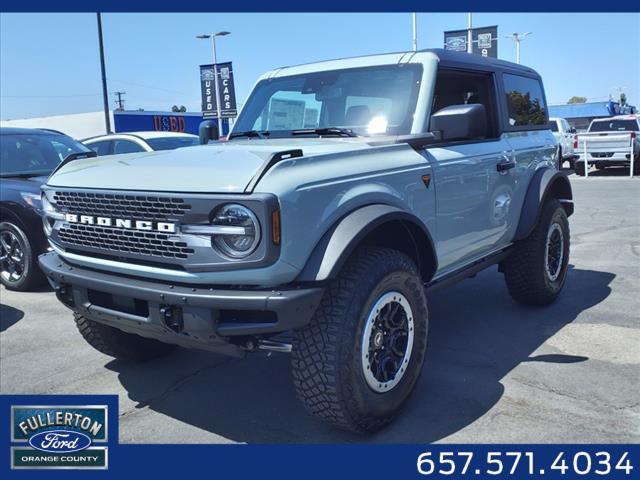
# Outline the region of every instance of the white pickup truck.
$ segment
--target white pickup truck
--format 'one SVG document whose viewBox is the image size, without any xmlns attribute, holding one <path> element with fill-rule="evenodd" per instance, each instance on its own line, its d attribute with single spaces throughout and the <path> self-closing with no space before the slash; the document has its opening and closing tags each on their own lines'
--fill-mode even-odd
<svg viewBox="0 0 640 480">
<path fill-rule="evenodd" d="M 574 168 L 574 134 L 577 132 L 571 126 L 566 119 L 562 118 L 551 117 L 549 120 L 549 125 L 552 132 L 558 143 L 558 168 L 562 168 L 562 164 L 566 161 L 568 161 L 571 167 Z"/>
<path fill-rule="evenodd" d="M 625 115 L 599 119 L 593 119 L 586 133 L 581 133 L 575 136 L 574 149 L 577 156 L 575 162 L 575 171 L 577 175 L 585 175 L 585 153 L 587 164 L 594 165 L 598 170 L 610 166 L 628 166 L 633 159 L 633 175 L 640 175 L 640 115 Z"/>
</svg>

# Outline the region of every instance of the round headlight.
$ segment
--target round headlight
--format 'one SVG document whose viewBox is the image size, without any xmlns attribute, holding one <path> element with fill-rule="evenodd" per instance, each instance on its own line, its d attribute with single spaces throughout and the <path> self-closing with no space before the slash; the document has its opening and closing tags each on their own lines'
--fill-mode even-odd
<svg viewBox="0 0 640 480">
<path fill-rule="evenodd" d="M 260 240 L 260 226 L 258 220 L 251 210 L 239 204 L 226 204 L 217 210 L 212 221 L 212 226 L 219 227 L 212 238 L 212 244 L 222 253 L 227 256 L 235 259 L 247 257 L 257 248 Z"/>
</svg>

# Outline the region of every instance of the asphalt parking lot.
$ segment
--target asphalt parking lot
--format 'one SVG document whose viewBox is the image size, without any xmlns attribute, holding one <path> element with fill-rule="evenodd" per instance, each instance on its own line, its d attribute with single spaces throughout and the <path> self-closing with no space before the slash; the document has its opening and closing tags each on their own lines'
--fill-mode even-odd
<svg viewBox="0 0 640 480">
<path fill-rule="evenodd" d="M 27 294 L 1 290 L 0 335 L 0 389 L 1 393 L 57 394 L 118 394 L 120 402 L 120 442 L 162 443 L 237 442 L 262 443 L 368 442 L 378 443 L 473 442 L 578 442 L 640 442 L 640 178 L 628 179 L 628 169 L 595 172 L 589 179 L 571 175 L 577 211 L 570 221 L 572 233 L 571 265 L 565 289 L 556 304 L 543 309 L 522 307 L 510 301 L 502 276 L 495 268 L 431 296 L 431 328 L 427 361 L 417 390 L 395 424 L 367 438 L 335 431 L 307 415 L 296 399 L 291 382 L 287 355 L 259 353 L 238 361 L 194 350 L 180 350 L 161 360 L 132 366 L 102 355 L 87 345 L 76 330 L 69 311 L 57 302 L 49 289 Z"/>
</svg>

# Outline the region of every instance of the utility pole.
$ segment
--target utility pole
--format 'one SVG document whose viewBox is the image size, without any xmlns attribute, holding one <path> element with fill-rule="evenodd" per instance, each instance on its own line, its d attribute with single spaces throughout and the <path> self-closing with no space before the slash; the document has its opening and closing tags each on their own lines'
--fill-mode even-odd
<svg viewBox="0 0 640 480">
<path fill-rule="evenodd" d="M 468 14 L 468 20 L 467 41 L 467 53 L 470 53 L 469 54 L 473 53 L 473 37 L 472 18 L 472 14 L 470 11 Z"/>
<path fill-rule="evenodd" d="M 417 50 L 417 14 L 414 12 L 412 15 L 413 30 L 412 43 L 413 51 L 416 52 Z"/>
<path fill-rule="evenodd" d="M 105 126 L 107 134 L 111 133 L 111 127 L 107 86 L 103 39 L 101 15 L 98 11 L 97 16 L 98 31 L 99 41 L 99 47 L 101 70 L 102 83 L 103 97 L 103 104 L 105 119 Z"/>
<path fill-rule="evenodd" d="M 507 36 L 504 38 L 510 38 L 515 41 L 516 45 L 516 63 L 520 65 L 520 44 L 522 40 L 523 39 L 528 36 L 532 34 L 532 32 L 526 32 L 521 34 L 517 32 L 514 32 L 511 36 Z"/>
<path fill-rule="evenodd" d="M 116 91 L 114 93 L 117 97 L 116 103 L 118 104 L 118 110 L 122 111 L 124 110 L 124 106 L 125 100 L 121 97 L 127 93 L 125 92 Z"/>
</svg>

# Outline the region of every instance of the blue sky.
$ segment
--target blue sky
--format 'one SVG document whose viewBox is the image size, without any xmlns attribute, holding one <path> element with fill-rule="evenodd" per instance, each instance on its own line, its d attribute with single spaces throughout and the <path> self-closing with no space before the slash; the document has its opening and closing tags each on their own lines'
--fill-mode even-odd
<svg viewBox="0 0 640 480">
<path fill-rule="evenodd" d="M 173 104 L 184 105 L 191 111 L 199 111 L 200 105 L 198 65 L 211 62 L 210 42 L 194 39 L 195 35 L 210 31 L 229 30 L 233 34 L 218 40 L 218 61 L 234 61 L 238 102 L 242 102 L 261 73 L 279 66 L 357 55 L 407 50 L 411 49 L 411 13 L 294 14 L 262 13 L 219 14 L 215 13 L 184 14 L 141 13 L 137 14 L 103 14 L 103 22 L 109 91 L 126 91 L 126 108 L 143 108 L 147 110 L 168 110 Z M 474 26 L 499 25 L 499 58 L 515 61 L 515 45 L 503 36 L 513 32 L 533 31 L 533 35 L 522 42 L 522 62 L 538 70 L 544 78 L 549 103 L 563 103 L 573 95 L 585 96 L 591 101 L 606 100 L 610 94 L 618 96 L 617 87 L 624 87 L 630 103 L 640 106 L 640 14 L 536 13 L 474 13 Z M 96 111 L 102 109 L 102 103 L 95 14 L 2 14 L 0 18 L 0 118 L 4 120 L 57 114 Z M 418 15 L 419 48 L 441 47 L 444 30 L 466 28 L 466 13 L 422 13 Z M 110 93 L 110 107 L 115 107 L 114 95 Z"/>
</svg>

